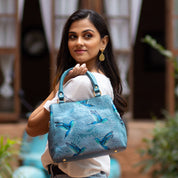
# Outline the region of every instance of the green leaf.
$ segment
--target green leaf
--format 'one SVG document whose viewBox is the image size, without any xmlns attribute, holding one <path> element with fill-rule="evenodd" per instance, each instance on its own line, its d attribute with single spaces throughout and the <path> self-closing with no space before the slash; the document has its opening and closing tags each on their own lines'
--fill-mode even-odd
<svg viewBox="0 0 178 178">
<path fill-rule="evenodd" d="M 5 136 L 1 136 L 0 139 L 0 166 L 1 164 L 0 169 L 0 178 L 2 177 L 4 178 L 8 177 L 7 178 L 11 177 L 12 173 L 12 171 L 11 164 L 10 164 L 13 159 L 15 155 L 17 155 L 18 152 L 15 146 L 15 145 L 20 143 L 20 141 L 16 139 L 11 139 Z"/>
<path fill-rule="evenodd" d="M 151 139 L 147 139 L 147 138 L 143 140 L 147 147 L 139 152 L 140 156 L 143 156 L 143 152 L 146 157 L 142 158 L 142 161 L 137 165 L 142 166 L 141 169 L 142 172 L 146 172 L 150 170 L 153 170 L 153 175 L 159 177 L 164 175 L 165 176 L 166 175 L 172 178 L 175 176 L 178 171 L 178 165 L 177 167 L 178 161 L 178 136 L 177 138 L 178 132 L 178 113 L 177 113 L 173 116 L 165 112 L 165 114 L 164 112 L 166 118 L 164 121 L 160 122 L 156 122 L 155 127 L 153 130 L 153 136 Z"/>
</svg>

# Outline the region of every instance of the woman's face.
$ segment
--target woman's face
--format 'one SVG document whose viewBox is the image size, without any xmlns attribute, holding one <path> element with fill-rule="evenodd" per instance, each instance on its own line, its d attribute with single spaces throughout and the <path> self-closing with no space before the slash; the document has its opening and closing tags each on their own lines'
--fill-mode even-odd
<svg viewBox="0 0 178 178">
<path fill-rule="evenodd" d="M 92 23 L 86 18 L 78 21 L 73 22 L 69 30 L 68 37 L 68 46 L 71 56 L 75 59 L 76 63 L 83 64 L 85 62 L 89 70 L 93 68 L 96 68 L 96 62 L 98 53 L 101 49 L 106 47 L 107 43 L 105 42 L 106 40 L 104 37 L 102 40 L 98 31 Z"/>
</svg>

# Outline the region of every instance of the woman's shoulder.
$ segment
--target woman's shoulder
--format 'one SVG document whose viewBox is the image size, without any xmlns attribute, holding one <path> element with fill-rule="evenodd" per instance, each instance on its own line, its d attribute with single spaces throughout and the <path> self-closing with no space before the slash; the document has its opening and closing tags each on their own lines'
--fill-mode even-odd
<svg viewBox="0 0 178 178">
<path fill-rule="evenodd" d="M 70 85 L 71 86 L 75 86 L 76 87 L 81 85 L 84 86 L 90 86 L 91 82 L 89 78 L 85 75 L 80 75 L 78 76 L 77 76 L 71 79 L 67 82 L 66 83 L 64 86 L 64 87 Z"/>
<path fill-rule="evenodd" d="M 64 86 L 69 85 L 67 84 L 78 86 L 78 85 L 87 86 L 91 86 L 91 82 L 88 76 L 86 75 L 80 75 L 78 76 L 77 76 L 69 80 Z M 110 80 L 110 79 L 103 74 L 99 73 L 93 72 L 92 73 L 96 79 L 97 83 L 99 84 L 97 85 L 102 84 L 107 85 L 107 84 L 111 85 Z"/>
<path fill-rule="evenodd" d="M 92 73 L 95 77 L 97 81 L 98 83 L 98 81 L 102 81 L 104 83 L 110 83 L 110 79 L 106 76 L 103 74 L 102 73 L 92 72 Z"/>
<path fill-rule="evenodd" d="M 67 82 L 65 83 L 64 88 L 64 94 L 66 98 L 66 100 L 69 100 L 74 101 L 88 99 L 92 97 L 93 96 L 92 87 L 90 80 L 85 75 L 81 75 L 76 77 L 75 77 L 71 79 Z"/>
<path fill-rule="evenodd" d="M 90 97 L 91 96 L 93 95 L 93 91 L 92 84 L 88 76 L 86 75 L 80 75 L 76 77 L 69 80 L 64 86 L 66 89 L 70 89 L 71 92 L 73 92 L 77 90 L 80 94 L 89 93 Z M 103 95 L 110 95 L 113 99 L 113 91 L 111 83 L 109 78 L 104 75 L 100 73 L 98 73 L 92 72 L 92 73 L 96 79 L 97 83 L 102 94 Z"/>
</svg>

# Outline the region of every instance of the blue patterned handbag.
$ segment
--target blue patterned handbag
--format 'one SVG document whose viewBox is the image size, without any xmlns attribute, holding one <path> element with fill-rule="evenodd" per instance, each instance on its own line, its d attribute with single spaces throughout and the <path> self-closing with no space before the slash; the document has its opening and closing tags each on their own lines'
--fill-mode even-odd
<svg viewBox="0 0 178 178">
<path fill-rule="evenodd" d="M 61 162 L 72 161 L 94 157 L 105 155 L 118 152 L 126 149 L 127 145 L 127 137 L 126 128 L 124 123 L 114 105 L 111 97 L 107 95 L 101 96 L 100 91 L 95 78 L 91 72 L 87 71 L 87 75 L 90 79 L 93 86 L 95 97 L 86 100 L 73 102 L 64 102 L 63 83 L 65 77 L 71 69 L 67 69 L 63 74 L 60 80 L 58 98 L 59 96 L 59 103 L 50 105 L 50 122 L 48 138 L 48 143 L 50 155 L 54 162 L 58 163 Z"/>
</svg>

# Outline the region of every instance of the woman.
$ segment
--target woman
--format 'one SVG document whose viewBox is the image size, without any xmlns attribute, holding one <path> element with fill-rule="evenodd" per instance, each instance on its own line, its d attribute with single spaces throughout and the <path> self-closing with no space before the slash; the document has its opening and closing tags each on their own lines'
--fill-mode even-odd
<svg viewBox="0 0 178 178">
<path fill-rule="evenodd" d="M 65 80 L 64 88 L 65 100 L 68 101 L 74 101 L 88 99 L 93 97 L 92 86 L 90 81 L 85 74 L 87 70 L 93 73 L 97 81 L 103 95 L 110 95 L 113 99 L 116 106 L 121 116 L 122 116 L 126 107 L 126 103 L 121 96 L 122 88 L 118 70 L 113 54 L 110 35 L 104 20 L 99 14 L 91 10 L 82 9 L 77 11 L 70 16 L 64 27 L 61 43 L 57 59 L 57 73 L 56 75 L 54 89 L 42 104 L 30 115 L 26 129 L 27 133 L 32 136 L 36 136 L 44 134 L 48 132 L 49 114 L 49 105 L 57 102 L 57 92 L 58 84 L 61 74 L 70 67 L 74 67 L 72 71 L 70 71 Z M 109 175 L 110 167 L 110 160 L 109 155 L 88 159 L 64 163 L 54 163 L 51 159 L 47 145 L 46 149 L 42 157 L 43 166 L 48 169 L 52 177 L 106 177 Z"/>
</svg>

